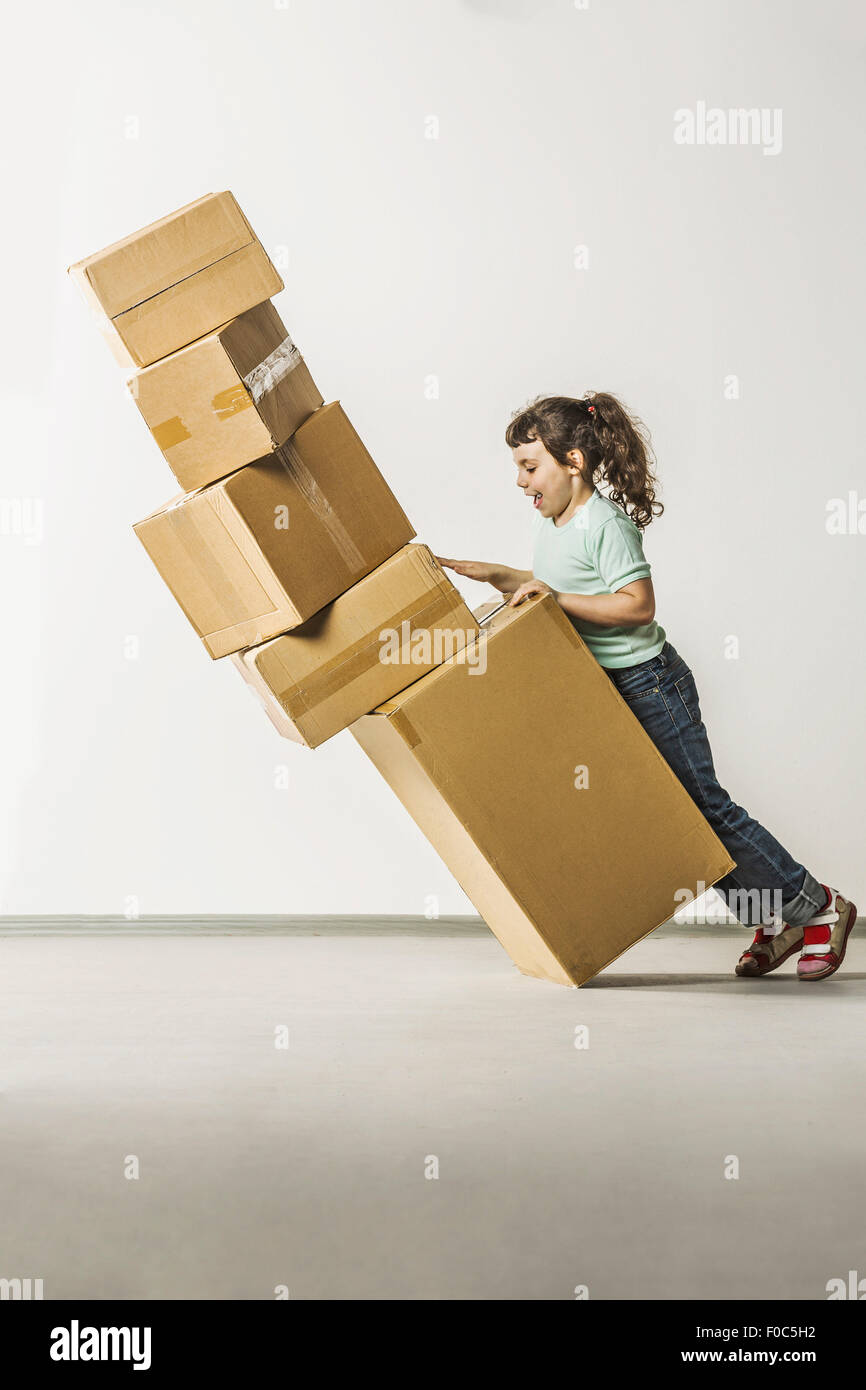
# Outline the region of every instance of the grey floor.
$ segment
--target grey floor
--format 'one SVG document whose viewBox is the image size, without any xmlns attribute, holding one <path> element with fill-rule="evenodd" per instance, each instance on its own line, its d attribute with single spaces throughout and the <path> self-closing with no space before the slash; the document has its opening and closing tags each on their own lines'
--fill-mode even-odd
<svg viewBox="0 0 866 1390">
<path fill-rule="evenodd" d="M 292 1299 L 573 1299 L 579 1285 L 593 1298 L 824 1299 L 827 1280 L 866 1270 L 864 1137 L 866 942 L 855 933 L 842 971 L 821 986 L 797 983 L 792 961 L 763 982 L 738 981 L 731 970 L 747 936 L 728 929 L 672 928 L 656 933 L 579 991 L 524 978 L 484 928 L 446 924 L 406 927 L 317 926 L 246 934 L 0 934 L 0 1278 L 43 1278 L 44 1298 L 272 1299 L 283 1285 Z M 588 1047 L 574 1047 L 578 1027 L 588 1028 Z M 288 1048 L 274 1046 L 279 1027 L 288 1028 Z"/>
</svg>

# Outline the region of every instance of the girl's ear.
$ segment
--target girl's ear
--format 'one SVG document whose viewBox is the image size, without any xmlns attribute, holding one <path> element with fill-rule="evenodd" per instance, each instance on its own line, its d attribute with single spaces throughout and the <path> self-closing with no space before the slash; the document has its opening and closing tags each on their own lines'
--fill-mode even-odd
<svg viewBox="0 0 866 1390">
<path fill-rule="evenodd" d="M 584 476 L 585 460 L 581 450 L 577 449 L 568 450 L 567 458 L 569 459 L 569 467 L 570 471 L 578 473 L 580 476 Z"/>
</svg>

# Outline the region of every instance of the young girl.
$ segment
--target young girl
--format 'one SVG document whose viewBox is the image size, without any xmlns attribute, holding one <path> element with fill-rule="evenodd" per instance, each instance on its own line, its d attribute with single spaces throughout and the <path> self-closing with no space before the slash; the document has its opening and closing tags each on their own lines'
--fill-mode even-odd
<svg viewBox="0 0 866 1390">
<path fill-rule="evenodd" d="M 694 677 L 656 620 L 650 566 L 643 553 L 642 531 L 664 507 L 656 501 L 650 442 L 644 426 L 613 395 L 594 392 L 585 398 L 540 397 L 514 415 L 505 433 L 517 470 L 517 484 L 536 511 L 533 568 L 531 573 L 496 564 L 438 558 L 442 564 L 471 579 L 491 584 L 516 605 L 535 594 L 551 592 L 734 859 L 737 868 L 715 885 L 737 918 L 758 931 L 736 966 L 738 976 L 755 977 L 772 972 L 799 949 L 797 973 L 800 980 L 817 981 L 833 975 L 843 961 L 857 908 L 838 891 L 820 882 L 732 798 L 717 780 Z M 597 481 L 606 484 L 608 496 L 598 490 Z"/>
</svg>

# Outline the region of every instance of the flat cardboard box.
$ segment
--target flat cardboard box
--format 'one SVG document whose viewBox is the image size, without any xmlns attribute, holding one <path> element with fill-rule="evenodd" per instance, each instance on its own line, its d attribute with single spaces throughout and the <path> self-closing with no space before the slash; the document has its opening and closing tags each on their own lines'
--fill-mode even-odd
<svg viewBox="0 0 866 1390">
<path fill-rule="evenodd" d="M 135 374 L 126 384 L 181 488 L 193 492 L 262 457 L 284 442 L 324 401 L 308 369 L 273 305 L 268 301 L 249 310 L 204 337 Z"/>
<path fill-rule="evenodd" d="M 80 287 L 120 364 L 144 367 L 181 348 L 279 292 L 284 284 L 231 193 L 227 191 L 203 197 L 69 267 L 69 274 Z"/>
<path fill-rule="evenodd" d="M 314 748 L 460 650 L 479 631 L 475 618 L 426 545 L 410 543 L 306 622 L 267 642 L 232 655 L 232 661 L 261 700 L 272 723 L 283 736 Z"/>
<path fill-rule="evenodd" d="M 383 562 L 414 537 L 414 529 L 339 404 L 335 401 L 318 409 L 280 449 L 201 490 L 175 498 L 133 528 L 211 656 L 216 658 L 264 641 L 305 621 Z"/>
<path fill-rule="evenodd" d="M 466 658 L 471 646 L 351 725 L 351 732 L 396 793 L 522 973 L 563 984 L 582 985 L 671 916 L 684 901 L 680 890 L 702 891 L 735 866 L 730 855 L 552 596 L 544 595 L 491 615 L 477 640 L 486 645 L 486 671 L 473 672 Z"/>
</svg>

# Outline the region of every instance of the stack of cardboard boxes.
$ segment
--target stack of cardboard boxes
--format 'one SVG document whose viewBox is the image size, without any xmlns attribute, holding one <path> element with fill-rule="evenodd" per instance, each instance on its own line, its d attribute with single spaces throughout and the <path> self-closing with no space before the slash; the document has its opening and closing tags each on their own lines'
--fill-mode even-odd
<svg viewBox="0 0 866 1390">
<path fill-rule="evenodd" d="M 733 862 L 551 597 L 532 600 L 518 608 L 474 616 L 411 525 L 338 401 L 326 403 L 270 299 L 284 285 L 231 193 L 206 196 L 71 267 L 120 363 L 132 369 L 128 388 L 183 492 L 134 525 L 136 533 L 212 658 L 231 657 L 282 734 L 313 748 L 348 726 L 424 831 L 523 973 L 578 985 L 674 913 L 678 892 L 721 878 Z"/>
<path fill-rule="evenodd" d="M 232 657 L 282 732 L 314 747 L 433 666 L 433 661 L 379 662 L 379 631 L 407 623 L 410 631 L 472 635 L 478 624 L 426 546 L 411 544 L 414 530 L 338 401 L 326 403 L 269 297 L 284 287 L 281 279 L 230 192 L 208 195 L 71 267 L 121 363 L 135 369 L 127 384 L 155 441 L 183 491 L 134 526 L 136 533 L 212 658 Z"/>
</svg>

